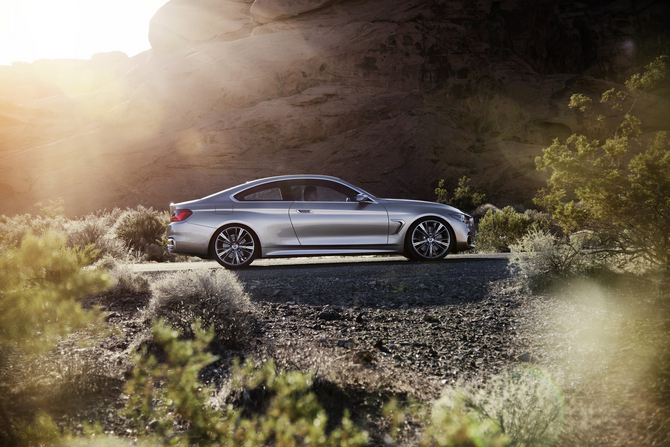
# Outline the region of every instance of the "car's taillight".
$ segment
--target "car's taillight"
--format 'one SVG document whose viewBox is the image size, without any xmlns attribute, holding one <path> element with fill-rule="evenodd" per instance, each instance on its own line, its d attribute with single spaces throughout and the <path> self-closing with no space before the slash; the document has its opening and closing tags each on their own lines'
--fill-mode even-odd
<svg viewBox="0 0 670 447">
<path fill-rule="evenodd" d="M 185 209 L 176 209 L 172 214 L 170 218 L 171 223 L 172 222 L 178 222 L 186 220 L 187 218 L 193 214 L 191 210 Z"/>
</svg>

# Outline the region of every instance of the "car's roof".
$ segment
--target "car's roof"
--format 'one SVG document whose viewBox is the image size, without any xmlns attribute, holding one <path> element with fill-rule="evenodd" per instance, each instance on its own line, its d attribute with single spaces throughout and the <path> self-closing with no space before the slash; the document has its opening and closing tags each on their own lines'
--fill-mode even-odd
<svg viewBox="0 0 670 447">
<path fill-rule="evenodd" d="M 306 174 L 302 174 L 298 175 L 285 175 L 262 178 L 252 180 L 234 186 L 210 195 L 202 198 L 201 200 L 208 199 L 236 194 L 238 192 L 257 185 L 274 181 L 297 180 L 305 179 L 320 180 L 329 180 L 341 183 L 361 192 L 365 192 L 364 190 L 341 179 L 333 176 Z"/>
<path fill-rule="evenodd" d="M 268 181 L 292 180 L 299 179 L 317 179 L 330 180 L 343 181 L 342 179 L 332 176 L 323 175 L 303 174 L 298 175 L 287 175 L 275 176 L 257 179 L 252 180 L 245 182 L 248 183 L 256 182 L 260 183 Z"/>
</svg>

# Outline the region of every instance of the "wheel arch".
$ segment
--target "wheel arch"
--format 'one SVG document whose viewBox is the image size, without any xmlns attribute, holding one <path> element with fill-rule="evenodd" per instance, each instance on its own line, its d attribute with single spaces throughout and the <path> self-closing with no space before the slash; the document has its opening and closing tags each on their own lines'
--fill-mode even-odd
<svg viewBox="0 0 670 447">
<path fill-rule="evenodd" d="M 258 253 L 255 257 L 257 259 L 262 257 L 262 251 L 259 238 L 257 233 L 252 227 L 247 224 L 233 221 L 234 222 L 227 222 L 214 230 L 211 236 L 208 244 L 207 257 L 209 259 L 216 259 L 214 252 L 214 244 L 217 236 L 221 230 L 228 227 L 235 226 L 239 226 L 245 228 L 251 234 L 259 248 Z"/>
<path fill-rule="evenodd" d="M 427 213 L 423 215 L 418 216 L 405 226 L 403 238 L 403 255 L 411 258 L 411 253 L 408 247 L 408 245 L 412 236 L 412 232 L 414 225 L 423 220 L 435 219 L 443 223 L 448 230 L 451 241 L 450 248 L 445 255 L 458 253 L 457 245 L 458 245 L 454 228 L 447 218 L 440 215 Z"/>
</svg>

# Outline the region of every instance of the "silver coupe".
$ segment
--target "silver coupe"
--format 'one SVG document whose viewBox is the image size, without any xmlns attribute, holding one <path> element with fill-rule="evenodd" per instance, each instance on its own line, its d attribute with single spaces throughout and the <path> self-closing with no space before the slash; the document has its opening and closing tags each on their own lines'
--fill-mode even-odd
<svg viewBox="0 0 670 447">
<path fill-rule="evenodd" d="M 226 268 L 233 269 L 247 267 L 257 258 L 305 256 L 383 254 L 401 254 L 411 259 L 422 261 L 440 260 L 449 253 L 474 249 L 475 229 L 472 217 L 451 206 L 425 201 L 378 198 L 363 190 L 335 177 L 315 175 L 289 175 L 254 180 L 197 200 L 170 204 L 171 221 L 167 230 L 168 249 L 170 253 L 185 254 L 214 259 Z"/>
</svg>

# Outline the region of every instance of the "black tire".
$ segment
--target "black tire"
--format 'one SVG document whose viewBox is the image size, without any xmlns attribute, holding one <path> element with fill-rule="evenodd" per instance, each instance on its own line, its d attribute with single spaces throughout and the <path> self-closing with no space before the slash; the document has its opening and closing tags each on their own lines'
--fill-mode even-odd
<svg viewBox="0 0 670 447">
<path fill-rule="evenodd" d="M 260 245 L 256 236 L 250 229 L 242 225 L 231 224 L 224 227 L 217 231 L 212 240 L 212 254 L 214 258 L 219 264 L 228 269 L 238 269 L 248 267 L 258 255 L 260 251 Z"/>
<path fill-rule="evenodd" d="M 452 252 L 455 244 L 455 237 L 453 231 L 447 222 L 441 219 L 432 217 L 424 217 L 413 223 L 409 228 L 407 232 L 405 244 L 405 255 L 412 259 L 420 261 L 435 261 L 443 259 L 448 253 Z"/>
</svg>

